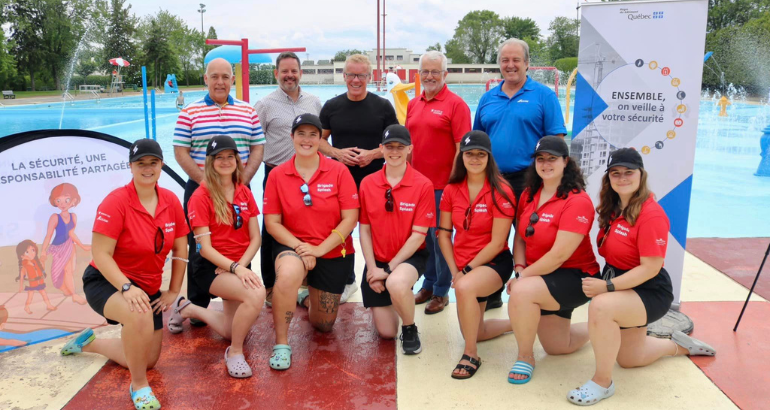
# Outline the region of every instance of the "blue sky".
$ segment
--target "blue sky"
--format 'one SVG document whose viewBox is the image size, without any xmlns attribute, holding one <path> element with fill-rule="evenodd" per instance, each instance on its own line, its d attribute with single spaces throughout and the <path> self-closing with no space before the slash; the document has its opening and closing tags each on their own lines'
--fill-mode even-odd
<svg viewBox="0 0 770 410">
<path fill-rule="evenodd" d="M 220 39 L 232 39 L 249 38 L 250 48 L 306 47 L 311 60 L 331 58 L 336 51 L 355 48 L 366 50 L 376 47 L 376 0 L 305 0 L 301 1 L 229 0 L 164 0 L 162 7 L 186 20 L 189 26 L 201 30 L 201 15 L 197 11 L 201 2 L 205 4 L 204 27 L 214 26 Z M 423 52 L 427 46 L 439 42 L 443 44 L 452 37 L 458 21 L 471 10 L 493 10 L 502 17 L 509 16 L 529 17 L 537 22 L 543 34 L 547 35 L 548 24 L 555 16 L 575 17 L 576 0 L 386 0 L 387 47 L 406 47 L 417 53 Z M 160 7 L 157 0 L 128 0 L 134 14 L 140 17 L 157 12 Z"/>
</svg>

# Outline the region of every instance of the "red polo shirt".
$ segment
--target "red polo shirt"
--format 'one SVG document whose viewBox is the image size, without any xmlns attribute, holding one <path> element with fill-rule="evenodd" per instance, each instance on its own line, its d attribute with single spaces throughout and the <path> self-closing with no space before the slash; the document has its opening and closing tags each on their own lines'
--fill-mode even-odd
<svg viewBox="0 0 770 410">
<path fill-rule="evenodd" d="M 148 213 L 139 200 L 133 181 L 111 192 L 98 207 L 92 231 L 117 240 L 113 255 L 114 260 L 124 275 L 135 282 L 140 288 L 150 295 L 157 293 L 161 286 L 163 269 L 167 255 L 171 251 L 175 239 L 187 235 L 189 230 L 180 201 L 171 191 L 156 186 L 158 201 L 154 217 Z M 155 254 L 155 246 L 158 227 L 163 229 L 164 244 L 160 254 Z M 98 269 L 93 259 L 91 265 Z"/>
<path fill-rule="evenodd" d="M 640 257 L 661 257 L 665 258 L 666 254 L 669 229 L 669 219 L 662 208 L 651 195 L 643 204 L 635 225 L 631 226 L 622 216 L 615 219 L 612 223 L 606 239 L 598 250 L 600 255 L 604 257 L 607 263 L 622 270 L 629 270 L 641 265 Z M 596 243 L 604 236 L 604 230 L 600 230 Z"/>
<path fill-rule="evenodd" d="M 226 257 L 236 261 L 240 260 L 250 243 L 250 235 L 248 225 L 250 219 L 260 214 L 259 210 L 255 202 L 252 192 L 243 184 L 238 184 L 234 193 L 234 204 L 238 205 L 243 222 L 243 226 L 235 230 L 235 215 L 232 216 L 231 224 L 222 224 L 217 221 L 212 199 L 204 181 L 192 195 L 188 204 L 188 218 L 192 228 L 201 227 L 208 227 L 211 233 L 210 238 L 213 248 Z M 231 214 L 233 214 L 232 204 L 228 203 Z"/>
<path fill-rule="evenodd" d="M 530 266 L 550 251 L 556 239 L 558 231 L 574 232 L 585 236 L 578 247 L 573 253 L 560 267 L 564 268 L 576 268 L 595 276 L 599 271 L 599 266 L 596 260 L 588 235 L 592 226 L 595 214 L 594 207 L 589 195 L 584 191 L 577 193 L 570 192 L 565 200 L 554 196 L 545 202 L 540 208 L 536 209 L 542 190 L 542 185 L 531 202 L 526 202 L 529 196 L 529 191 L 525 190 L 520 198 L 518 233 L 524 240 L 526 244 L 526 263 Z M 526 237 L 525 232 L 530 220 L 531 214 L 537 211 L 539 218 L 538 222 L 533 225 L 535 231 L 532 236 Z"/>
<path fill-rule="evenodd" d="M 430 101 L 426 100 L 424 91 L 420 97 L 410 100 L 407 107 L 407 115 L 405 125 L 409 131 L 413 142 L 412 164 L 416 170 L 430 179 L 436 190 L 442 190 L 447 185 L 453 165 L 456 152 L 456 145 L 467 132 L 471 130 L 470 109 L 463 99 L 454 93 L 446 86 Z"/>
<path fill-rule="evenodd" d="M 406 171 L 402 179 L 395 187 L 391 187 L 386 176 L 387 163 L 382 169 L 364 178 L 360 187 L 361 210 L 359 219 L 360 223 L 372 226 L 372 237 L 375 259 L 382 262 L 389 262 L 395 257 L 411 235 L 413 226 L 430 228 L 435 226 L 435 201 L 432 182 L 408 164 Z M 391 189 L 394 207 L 392 212 L 386 212 L 386 190 Z M 418 249 L 425 249 L 424 241 Z"/>
<path fill-rule="evenodd" d="M 294 162 L 296 154 L 290 160 L 271 171 L 269 175 L 263 198 L 263 211 L 265 215 L 272 214 L 282 214 L 282 223 L 297 239 L 315 246 L 320 244 L 328 237 L 341 221 L 341 210 L 359 209 L 359 201 L 355 183 L 347 167 L 341 163 L 327 158 L 319 153 L 320 161 L 318 168 L 307 184 L 313 205 L 306 206 L 303 201 L 304 194 L 299 190 L 305 182 L 297 171 Z M 327 259 L 340 257 L 342 248 L 341 244 L 322 257 Z M 352 238 L 349 234 L 345 243 L 346 253 L 351 256 L 354 252 Z"/>
<path fill-rule="evenodd" d="M 457 267 L 463 269 L 491 240 L 492 236 L 493 218 L 501 218 L 512 220 L 515 212 L 515 203 L 507 201 L 503 196 L 496 192 L 494 196 L 497 206 L 493 202 L 491 186 L 487 180 L 471 205 L 467 179 L 461 183 L 446 185 L 440 203 L 440 212 L 452 212 L 452 223 L 455 230 L 454 243 L 454 256 Z M 472 207 L 469 230 L 464 229 L 465 214 L 469 207 Z M 515 202 L 515 197 L 508 184 L 503 184 L 503 190 L 510 200 Z M 505 249 L 509 249 L 506 241 Z"/>
</svg>

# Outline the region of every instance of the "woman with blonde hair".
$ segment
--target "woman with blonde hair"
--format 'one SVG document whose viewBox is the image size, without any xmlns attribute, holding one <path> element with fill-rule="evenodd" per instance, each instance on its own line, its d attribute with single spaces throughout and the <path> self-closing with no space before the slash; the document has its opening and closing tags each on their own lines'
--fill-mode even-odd
<svg viewBox="0 0 770 410">
<path fill-rule="evenodd" d="M 176 300 L 172 314 L 168 322 L 168 328 L 171 333 L 178 333 L 183 330 L 182 323 L 186 318 L 195 318 L 206 323 L 232 344 L 225 350 L 224 359 L 229 375 L 236 378 L 249 378 L 253 374 L 244 356 L 243 343 L 251 327 L 260 314 L 266 295 L 263 285 L 257 274 L 250 269 L 250 264 L 260 246 L 261 238 L 258 222 L 259 210 L 250 189 L 242 182 L 243 168 L 235 141 L 229 136 L 220 135 L 211 138 L 207 146 L 203 183 L 193 194 L 188 205 L 188 218 L 198 245 L 191 256 L 193 269 L 189 277 L 196 281 L 199 287 L 208 291 L 212 298 L 220 296 L 223 300 L 223 312 L 198 307 L 181 296 Z"/>
</svg>

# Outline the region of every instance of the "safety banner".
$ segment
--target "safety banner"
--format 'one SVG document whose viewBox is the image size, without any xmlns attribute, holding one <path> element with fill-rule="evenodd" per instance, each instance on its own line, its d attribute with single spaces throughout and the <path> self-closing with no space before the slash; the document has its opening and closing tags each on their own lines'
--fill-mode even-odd
<svg viewBox="0 0 770 410">
<path fill-rule="evenodd" d="M 658 238 L 668 242 L 665 265 L 672 279 L 676 304 L 680 295 L 696 142 L 708 6 L 708 0 L 660 1 L 583 3 L 582 12 L 571 156 L 579 163 L 588 180 L 588 192 L 597 204 L 601 183 L 611 151 L 629 146 L 640 152 L 649 175 L 648 184 L 669 217 L 671 228 L 669 238 Z M 598 232 L 595 225 L 592 237 Z"/>
<path fill-rule="evenodd" d="M 96 208 L 110 192 L 130 182 L 132 177 L 128 162 L 130 142 L 102 133 L 78 130 L 41 130 L 12 135 L 0 138 L 0 264 L 0 352 L 70 334 L 86 328 L 105 324 L 105 320 L 87 305 L 82 290 L 82 275 L 91 258 L 90 248 L 92 227 L 97 214 Z M 165 165 L 158 185 L 173 191 L 182 200 L 185 182 Z M 167 263 L 164 281 L 169 281 L 171 263 Z"/>
</svg>

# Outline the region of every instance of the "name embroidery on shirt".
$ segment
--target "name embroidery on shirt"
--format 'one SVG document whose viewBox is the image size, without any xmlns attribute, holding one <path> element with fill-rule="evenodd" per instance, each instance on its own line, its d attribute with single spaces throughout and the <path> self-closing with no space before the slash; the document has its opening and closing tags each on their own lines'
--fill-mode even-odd
<svg viewBox="0 0 770 410">
<path fill-rule="evenodd" d="M 437 115 L 442 115 L 444 111 L 436 109 L 431 109 L 430 112 Z"/>
<path fill-rule="evenodd" d="M 405 212 L 414 212 L 416 205 L 413 203 L 399 202 L 399 210 Z"/>
<path fill-rule="evenodd" d="M 630 229 L 620 224 L 618 224 L 614 232 L 625 237 L 627 237 L 630 232 Z"/>
<path fill-rule="evenodd" d="M 317 184 L 317 192 L 332 192 L 332 188 L 334 188 L 334 184 Z"/>
</svg>

